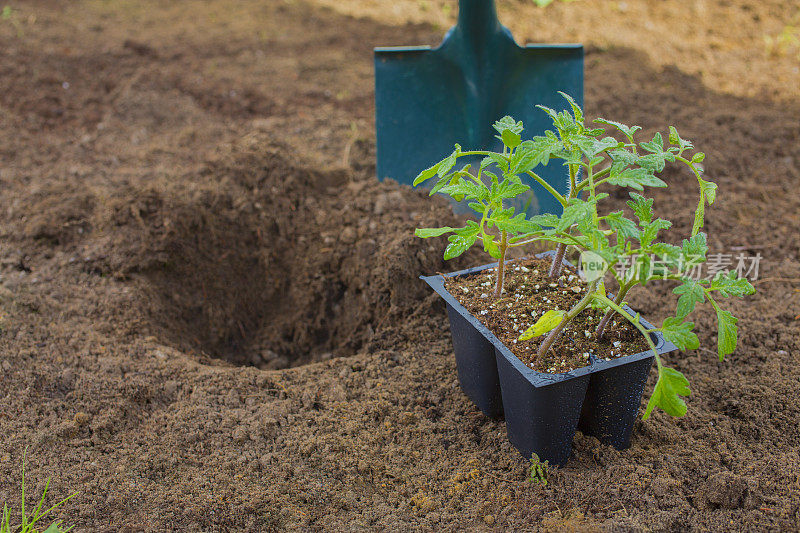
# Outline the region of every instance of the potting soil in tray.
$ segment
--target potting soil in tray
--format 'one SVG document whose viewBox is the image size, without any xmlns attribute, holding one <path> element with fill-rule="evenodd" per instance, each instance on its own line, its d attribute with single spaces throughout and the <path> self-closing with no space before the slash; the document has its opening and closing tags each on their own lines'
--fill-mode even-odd
<svg viewBox="0 0 800 533">
<path fill-rule="evenodd" d="M 603 360 L 647 351 L 648 345 L 637 329 L 627 321 L 618 316 L 611 320 L 601 341 L 596 340 L 594 332 L 605 311 L 587 307 L 566 326 L 561 336 L 544 357 L 537 357 L 538 347 L 547 335 L 521 342 L 517 338 L 547 311 L 553 309 L 568 310 L 586 294 L 587 286 L 573 267 L 565 267 L 557 280 L 549 277 L 550 260 L 531 258 L 506 263 L 504 289 L 500 299 L 494 296 L 497 268 L 488 269 L 471 275 L 445 278 L 445 287 L 461 304 L 475 316 L 526 365 L 539 372 L 562 373 L 590 364 L 589 353 Z"/>
</svg>

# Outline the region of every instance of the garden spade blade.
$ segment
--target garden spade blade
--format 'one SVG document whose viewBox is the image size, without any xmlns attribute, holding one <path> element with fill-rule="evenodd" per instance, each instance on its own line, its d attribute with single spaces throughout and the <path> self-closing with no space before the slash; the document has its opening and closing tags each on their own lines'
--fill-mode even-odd
<svg viewBox="0 0 800 533">
<path fill-rule="evenodd" d="M 493 122 L 508 115 L 524 122 L 526 138 L 541 133 L 552 123 L 547 115 L 534 106 L 540 104 L 559 110 L 565 109 L 566 101 L 557 92 L 562 91 L 572 96 L 579 105 L 583 105 L 583 46 L 578 44 L 518 46 L 507 28 L 499 24 L 493 0 L 459 0 L 458 24 L 449 30 L 439 47 L 395 47 L 375 49 L 377 172 L 379 180 L 389 177 L 409 185 L 419 172 L 445 157 L 458 142 L 464 150 L 484 149 L 499 150 L 502 145 L 494 136 Z M 561 207 L 542 187 L 531 180 L 532 196 L 521 201 L 530 213 L 545 212 L 560 212 Z M 552 163 L 537 172 L 563 194 L 567 188 L 567 170 Z"/>
</svg>

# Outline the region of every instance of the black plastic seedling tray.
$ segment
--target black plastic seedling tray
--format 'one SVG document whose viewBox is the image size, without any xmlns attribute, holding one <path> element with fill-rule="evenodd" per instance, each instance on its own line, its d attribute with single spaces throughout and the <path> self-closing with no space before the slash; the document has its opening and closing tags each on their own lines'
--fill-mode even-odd
<svg viewBox="0 0 800 533">
<path fill-rule="evenodd" d="M 563 465 L 570 456 L 573 437 L 577 429 L 619 449 L 628 447 L 647 377 L 654 358 L 651 350 L 606 361 L 590 355 L 590 365 L 564 373 L 552 374 L 538 372 L 526 366 L 475 317 L 444 288 L 444 278 L 473 274 L 498 266 L 494 263 L 447 274 L 421 277 L 446 301 L 461 389 L 489 417 L 498 418 L 504 415 L 509 440 L 527 459 L 535 452 L 542 461 L 547 460 L 552 464 Z M 652 338 L 659 355 L 678 349 L 654 331 Z M 641 322 L 647 329 L 653 326 L 642 318 Z M 553 252 L 547 252 L 536 257 L 549 257 Z"/>
</svg>

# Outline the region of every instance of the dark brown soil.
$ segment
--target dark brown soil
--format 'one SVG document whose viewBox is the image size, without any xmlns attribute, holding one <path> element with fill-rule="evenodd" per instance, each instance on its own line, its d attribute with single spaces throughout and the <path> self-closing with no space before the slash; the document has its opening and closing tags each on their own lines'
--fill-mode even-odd
<svg viewBox="0 0 800 533">
<path fill-rule="evenodd" d="M 585 309 L 565 326 L 559 339 L 545 355 L 538 357 L 539 346 L 546 336 L 524 340 L 517 340 L 523 333 L 549 310 L 568 311 L 584 297 L 587 287 L 573 268 L 565 267 L 557 280 L 548 276 L 550 261 L 538 259 L 526 259 L 509 262 L 505 275 L 503 295 L 498 299 L 493 294 L 497 276 L 496 267 L 471 275 L 446 278 L 445 286 L 452 296 L 482 323 L 525 364 L 535 370 L 547 373 L 564 373 L 590 364 L 590 354 L 604 360 L 640 353 L 648 349 L 647 342 L 633 325 L 618 317 L 611 320 L 602 340 L 597 341 L 594 334 L 604 312 L 589 308 Z"/>
<path fill-rule="evenodd" d="M 398 184 L 374 182 L 372 46 L 439 42 L 443 28 L 418 24 L 426 15 L 443 26 L 453 18 L 455 2 L 400 0 L 387 4 L 362 0 L 121 2 L 32 0 L 12 3 L 14 21 L 0 20 L 0 460 L 0 500 L 18 504 L 22 454 L 28 448 L 28 495 L 40 491 L 49 475 L 53 500 L 78 491 L 60 515 L 78 531 L 471 530 L 755 531 L 797 529 L 800 522 L 800 256 L 800 67 L 794 57 L 767 55 L 762 37 L 779 33 L 798 8 L 791 2 L 712 1 L 558 2 L 542 12 L 530 2 L 500 2 L 500 13 L 521 39 L 586 41 L 586 112 L 642 125 L 648 134 L 671 123 L 706 152 L 706 170 L 721 186 L 706 228 L 712 250 L 763 254 L 757 295 L 730 305 L 739 318 L 740 348 L 722 364 L 715 359 L 713 310 L 702 309 L 694 321 L 705 349 L 669 358 L 693 383 L 688 415 L 676 421 L 661 413 L 635 425 L 631 449 L 620 452 L 578 434 L 569 464 L 551 474 L 546 488 L 526 481 L 527 463 L 507 441 L 502 421 L 487 420 L 458 389 L 444 307 L 417 277 L 488 262 L 478 252 L 447 264 L 441 260 L 444 243 L 413 238 L 413 227 L 455 223 L 448 206 Z M 667 234 L 676 240 L 692 224 L 685 211 L 697 194 L 691 178 L 669 169 L 672 195 L 654 194 L 660 215 L 678 222 Z M 632 295 L 630 305 L 657 322 L 674 308 L 670 287 L 655 286 Z"/>
</svg>

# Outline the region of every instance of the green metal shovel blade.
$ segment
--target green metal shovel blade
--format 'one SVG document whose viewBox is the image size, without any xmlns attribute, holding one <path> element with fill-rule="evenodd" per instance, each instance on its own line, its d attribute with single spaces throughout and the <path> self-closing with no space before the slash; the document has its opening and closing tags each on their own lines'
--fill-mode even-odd
<svg viewBox="0 0 800 533">
<path fill-rule="evenodd" d="M 493 122 L 507 115 L 524 122 L 526 137 L 542 134 L 552 124 L 546 114 L 534 107 L 540 104 L 559 110 L 566 109 L 566 102 L 557 92 L 562 91 L 572 96 L 579 105 L 583 106 L 583 46 L 578 44 L 518 46 L 509 31 L 498 22 L 493 0 L 459 0 L 458 24 L 450 29 L 439 47 L 396 47 L 375 49 L 375 77 L 377 148 L 377 172 L 379 180 L 390 178 L 409 185 L 419 172 L 447 156 L 457 142 L 465 150 L 483 149 L 498 150 L 503 146 L 494 136 Z M 525 209 L 530 213 L 561 212 L 561 206 L 541 186 L 530 180 L 533 195 L 514 207 Z M 551 163 L 538 173 L 559 191 L 565 193 L 567 185 L 567 168 Z"/>
</svg>

